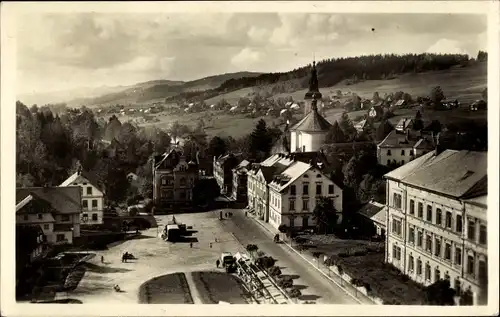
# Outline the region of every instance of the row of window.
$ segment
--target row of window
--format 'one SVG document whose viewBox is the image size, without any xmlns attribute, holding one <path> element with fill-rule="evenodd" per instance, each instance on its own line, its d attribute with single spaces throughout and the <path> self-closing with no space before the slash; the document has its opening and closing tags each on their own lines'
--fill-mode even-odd
<svg viewBox="0 0 500 317">
<path fill-rule="evenodd" d="M 309 195 L 309 183 L 303 183 L 302 186 L 302 194 L 305 196 Z M 316 183 L 316 195 L 322 195 L 322 184 L 320 183 Z M 296 186 L 297 185 L 291 185 L 290 188 L 290 195 L 294 196 L 297 195 Z M 328 185 L 328 194 L 332 195 L 333 193 L 334 195 L 334 185 Z"/>
<path fill-rule="evenodd" d="M 163 177 L 161 180 L 161 184 L 164 185 L 171 186 L 169 185 L 174 185 L 174 179 L 169 177 Z M 185 178 L 180 178 L 179 180 L 179 184 L 180 186 L 184 186 L 188 183 L 187 182 Z"/>
<path fill-rule="evenodd" d="M 308 211 L 311 210 L 309 204 L 309 199 L 302 199 L 302 210 Z M 289 199 L 289 203 L 290 209 L 291 211 L 296 210 L 295 207 L 295 199 Z M 320 201 L 318 200 L 320 199 L 316 200 L 316 204 Z"/>
<path fill-rule="evenodd" d="M 443 248 L 442 237 L 434 235 L 434 241 L 432 234 L 426 233 L 422 230 L 417 230 L 411 226 L 408 232 L 408 243 L 414 245 L 419 248 L 423 249 L 427 252 L 432 254 L 436 257 L 451 262 L 452 258 L 452 242 L 447 240 L 444 244 L 444 250 Z M 460 246 L 455 246 L 454 259 L 454 265 L 462 265 L 462 250 Z M 425 248 L 424 245 L 424 235 L 425 237 Z"/>
<path fill-rule="evenodd" d="M 409 150 L 409 155 L 411 156 L 415 155 L 415 154 L 414 150 Z M 389 150 L 391 149 L 387 150 L 387 156 L 391 156 L 392 154 L 391 150 Z M 401 156 L 405 156 L 406 154 L 405 155 L 405 151 L 403 148 L 401 151 Z"/>
<path fill-rule="evenodd" d="M 170 199 L 174 198 L 174 194 L 173 190 L 167 190 L 165 191 L 161 191 L 160 193 L 160 197 L 163 198 Z M 184 191 L 182 191 L 178 194 L 180 195 L 180 199 L 185 199 L 189 197 L 187 193 Z"/>
<path fill-rule="evenodd" d="M 82 220 L 83 222 L 87 222 L 88 220 L 88 214 L 84 213 L 82 216 Z M 98 221 L 98 215 L 97 213 L 93 213 L 92 216 L 92 221 Z"/>
<path fill-rule="evenodd" d="M 424 216 L 424 205 L 421 201 L 417 203 L 417 211 L 415 208 L 416 202 L 412 199 L 410 199 L 409 206 L 409 214 L 418 218 L 436 225 L 461 234 L 463 230 L 463 219 L 462 215 L 457 214 L 455 218 L 455 226 L 453 226 L 453 214 L 449 211 L 443 212 L 441 208 L 435 208 L 435 214 L 432 205 L 427 204 L 426 208 L 425 217 Z M 466 235 L 468 239 L 483 245 L 487 245 L 487 227 L 483 224 L 479 224 L 479 234 L 476 238 L 477 233 L 476 229 L 477 221 L 475 218 L 470 217 L 467 222 L 467 230 Z M 397 193 L 393 193 L 393 206 L 398 209 L 402 209 L 402 196 Z"/>
<path fill-rule="evenodd" d="M 92 207 L 90 208 L 94 209 L 98 207 L 98 201 L 97 199 L 93 199 L 92 201 L 91 199 L 91 205 Z M 82 206 L 84 209 L 88 209 L 89 207 L 88 202 L 89 201 L 84 199 L 83 201 L 82 199 Z"/>
<path fill-rule="evenodd" d="M 88 184 L 86 183 L 82 183 L 83 187 L 84 186 L 86 186 L 86 192 L 86 195 L 92 195 L 92 186 L 87 186 L 86 185 Z M 77 186 L 80 184 L 76 183 L 73 183 L 73 185 Z"/>
</svg>

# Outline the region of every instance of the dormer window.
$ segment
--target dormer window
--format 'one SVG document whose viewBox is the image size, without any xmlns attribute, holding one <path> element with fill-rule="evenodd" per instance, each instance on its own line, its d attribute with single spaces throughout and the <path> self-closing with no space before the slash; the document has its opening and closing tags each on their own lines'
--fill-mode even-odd
<svg viewBox="0 0 500 317">
<path fill-rule="evenodd" d="M 316 176 L 317 178 L 321 178 L 322 177 L 321 174 L 317 174 Z"/>
</svg>

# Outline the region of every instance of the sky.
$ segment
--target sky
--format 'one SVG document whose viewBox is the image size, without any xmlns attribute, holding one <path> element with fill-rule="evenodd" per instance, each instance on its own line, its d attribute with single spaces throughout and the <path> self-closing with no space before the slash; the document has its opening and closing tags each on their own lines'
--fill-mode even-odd
<svg viewBox="0 0 500 317">
<path fill-rule="evenodd" d="M 287 71 L 311 63 L 314 55 L 318 59 L 385 53 L 464 53 L 475 57 L 479 49 L 487 50 L 487 20 L 485 15 L 471 14 L 408 14 L 289 13 L 121 13 L 29 13 L 17 19 L 17 89 L 19 93 L 40 93 L 84 87 L 127 85 L 145 81 L 162 79 L 177 80 L 192 80 L 208 76 L 231 72 L 244 71 L 272 72 Z"/>
</svg>

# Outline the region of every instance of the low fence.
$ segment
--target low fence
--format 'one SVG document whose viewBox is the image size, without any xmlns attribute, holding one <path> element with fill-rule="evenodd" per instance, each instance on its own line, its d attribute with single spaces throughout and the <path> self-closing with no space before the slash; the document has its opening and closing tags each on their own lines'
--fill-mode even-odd
<svg viewBox="0 0 500 317">
<path fill-rule="evenodd" d="M 374 303 L 378 305 L 383 305 L 383 301 L 382 299 L 375 296 L 373 296 L 369 294 L 367 289 L 363 286 L 357 286 L 353 284 L 352 283 L 353 279 L 351 276 L 344 272 L 339 272 L 338 267 L 337 265 L 333 265 L 331 266 L 327 266 L 328 270 L 331 271 L 340 277 L 341 281 L 341 283 L 347 283 L 351 286 L 357 291 L 355 292 L 359 292 L 362 294 Z M 355 294 L 356 296 L 357 298 L 357 294 Z"/>
</svg>

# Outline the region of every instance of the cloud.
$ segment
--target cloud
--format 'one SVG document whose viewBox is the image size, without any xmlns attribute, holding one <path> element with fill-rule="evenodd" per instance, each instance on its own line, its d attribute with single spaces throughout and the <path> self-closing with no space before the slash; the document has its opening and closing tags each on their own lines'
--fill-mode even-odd
<svg viewBox="0 0 500 317">
<path fill-rule="evenodd" d="M 56 90 L 65 85 L 86 86 L 90 83 L 131 84 L 141 80 L 166 79 L 189 80 L 222 73 L 244 70 L 253 71 L 285 71 L 310 63 L 313 53 L 318 59 L 376 53 L 418 53 L 427 51 L 462 52 L 476 54 L 478 49 L 486 49 L 486 20 L 484 16 L 459 14 L 373 14 L 290 13 L 94 13 L 46 14 L 32 13 L 19 17 L 17 40 L 17 61 L 19 85 L 22 90 Z"/>
<path fill-rule="evenodd" d="M 435 53 L 440 54 L 444 53 L 459 54 L 471 54 L 471 52 L 468 52 L 462 45 L 459 41 L 447 39 L 439 39 L 438 41 L 428 48 L 426 52 L 431 53 Z"/>
<path fill-rule="evenodd" d="M 247 47 L 243 49 L 231 59 L 231 63 L 236 66 L 239 67 L 243 67 L 258 63 L 263 59 L 264 55 L 264 53 L 255 50 Z"/>
</svg>

